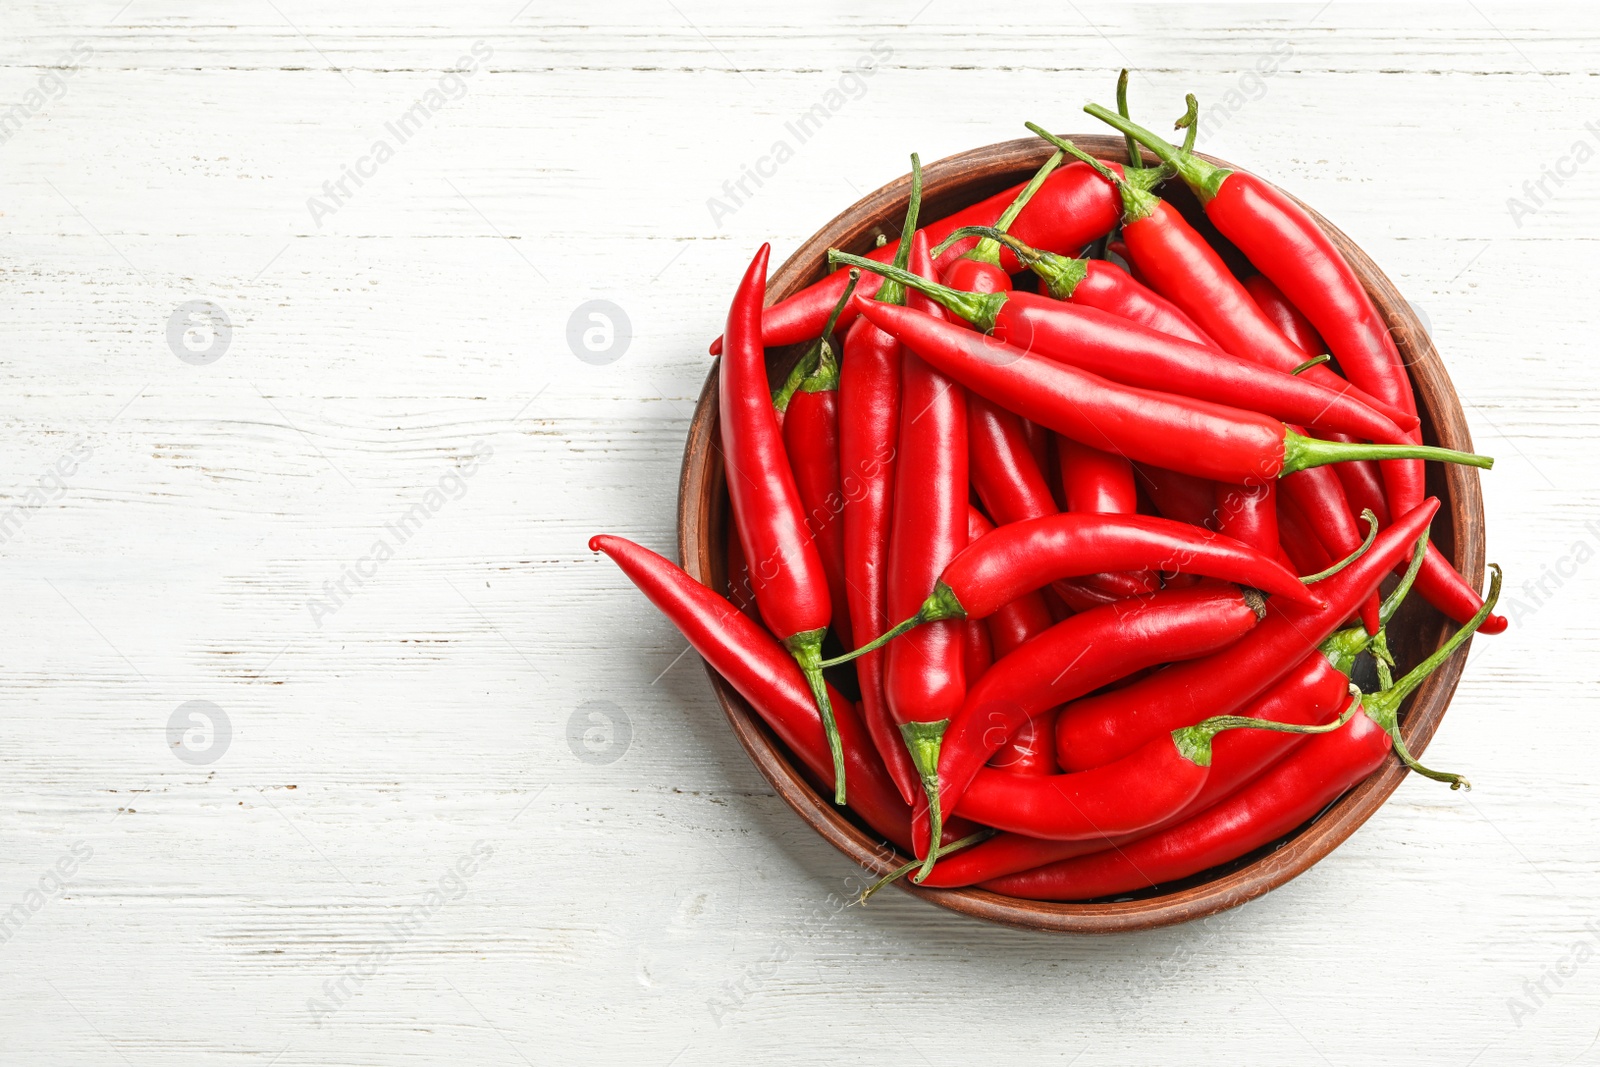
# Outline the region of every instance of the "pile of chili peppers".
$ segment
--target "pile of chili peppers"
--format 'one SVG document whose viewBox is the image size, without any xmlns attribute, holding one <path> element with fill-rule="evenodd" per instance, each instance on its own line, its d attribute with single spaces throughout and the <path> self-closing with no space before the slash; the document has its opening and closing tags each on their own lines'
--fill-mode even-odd
<svg viewBox="0 0 1600 1067">
<path fill-rule="evenodd" d="M 1030 123 L 1057 151 L 1029 182 L 940 219 L 922 220 L 919 160 L 901 233 L 863 256 L 830 252 L 834 273 L 772 307 L 764 307 L 769 247 L 761 247 L 738 286 L 717 344 L 720 442 L 731 512 L 726 589 L 708 588 L 662 557 L 613 535 L 593 539 L 768 723 L 817 787 L 915 860 L 889 876 L 1048 901 L 1110 898 L 1192 876 L 1282 838 L 1393 757 L 1456 788 L 1465 780 L 1418 765 L 1399 734 L 1401 703 L 1475 631 L 1500 632 L 1498 567 L 1483 598 L 1428 540 L 1439 501 L 1425 494 L 1425 461 L 1491 466 L 1488 458 L 1424 445 L 1411 381 L 1388 328 L 1353 270 L 1314 220 L 1272 185 L 1193 155 L 1198 105 L 1190 96 L 1176 146 L 1128 119 L 1125 71 L 1116 109 L 1086 108 L 1127 137 L 1128 163 L 1102 161 Z M 1442 647 L 1397 679 L 1385 628 L 1412 589 L 1460 626 Z M 1193 223 L 1159 196 L 1176 179 L 1196 193 L 1205 217 Z M 776 389 L 768 379 L 769 349 L 808 345 Z M 1364 693 L 1349 677 L 1361 662 L 1377 677 Z"/>
</svg>

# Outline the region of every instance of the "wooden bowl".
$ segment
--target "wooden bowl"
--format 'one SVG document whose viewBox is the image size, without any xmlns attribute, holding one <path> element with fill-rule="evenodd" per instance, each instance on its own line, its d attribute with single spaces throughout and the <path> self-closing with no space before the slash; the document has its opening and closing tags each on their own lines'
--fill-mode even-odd
<svg viewBox="0 0 1600 1067">
<path fill-rule="evenodd" d="M 1407 770 L 1392 756 L 1383 768 L 1293 833 L 1238 860 L 1184 880 L 1104 902 L 1054 903 L 1018 899 L 981 890 L 920 888 L 903 878 L 897 885 L 931 903 L 980 919 L 1036 930 L 1103 933 L 1154 928 L 1201 918 L 1245 903 L 1301 874 L 1350 836 L 1394 791 Z M 691 576 L 724 591 L 728 504 L 718 437 L 717 372 L 713 364 L 698 402 L 686 442 L 679 497 L 679 556 Z M 852 860 L 877 873 L 885 873 L 905 860 L 811 787 L 790 754 L 732 687 L 708 667 L 713 686 L 735 734 L 766 779 L 804 821 Z M 1456 393 L 1432 343 L 1406 301 L 1370 259 L 1343 234 L 1313 211 L 1312 215 L 1349 260 L 1392 329 L 1415 386 L 1426 441 L 1469 452 L 1473 446 Z M 768 305 L 788 297 L 825 275 L 828 247 L 865 254 L 880 232 L 896 238 L 909 193 L 909 174 L 867 196 L 823 227 L 769 277 Z M 936 219 L 1028 178 L 1052 152 L 1040 139 L 1022 139 L 972 150 L 929 165 L 924 172 L 923 218 Z M 1428 490 L 1443 501 L 1432 540 L 1470 581 L 1480 585 L 1484 567 L 1484 520 L 1477 470 L 1466 466 L 1430 464 Z M 1412 752 L 1421 755 L 1436 730 L 1457 684 L 1466 655 L 1457 653 L 1420 687 L 1403 710 L 1402 733 Z M 1390 645 L 1401 667 L 1417 662 L 1442 643 L 1451 631 L 1442 615 L 1414 595 L 1391 625 Z M 1170 181 L 1161 193 L 1207 235 L 1215 237 L 1192 195 L 1179 183 Z M 1073 141 L 1102 159 L 1120 160 L 1125 146 L 1118 136 L 1074 136 Z M 771 378 L 779 381 L 798 356 L 801 345 L 768 352 Z M 1238 254 L 1222 242 L 1224 257 Z"/>
</svg>

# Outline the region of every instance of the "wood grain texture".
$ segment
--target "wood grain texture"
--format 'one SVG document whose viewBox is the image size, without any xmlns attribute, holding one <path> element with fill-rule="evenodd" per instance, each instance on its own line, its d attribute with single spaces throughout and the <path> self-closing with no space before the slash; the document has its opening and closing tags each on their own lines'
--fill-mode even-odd
<svg viewBox="0 0 1600 1067">
<path fill-rule="evenodd" d="M 1600 121 L 1599 16 L 1589 5 L 1035 5 L 982 12 L 944 0 L 846 8 L 706 2 L 350 4 L 21 0 L 0 15 L 0 116 L 84 40 L 93 53 L 0 147 L 4 498 L 17 503 L 79 442 L 93 452 L 0 548 L 5 589 L 0 914 L 17 905 L 79 840 L 94 853 L 0 948 L 0 1062 L 34 1065 L 409 1064 L 861 1062 L 892 1041 L 913 1062 L 1429 1064 L 1592 1063 L 1600 964 L 1566 956 L 1597 915 L 1595 604 L 1600 546 L 1600 397 L 1588 287 L 1600 230 L 1600 170 L 1586 162 L 1518 220 L 1506 206 Z M 669 549 L 682 444 L 731 284 L 762 239 L 784 256 L 842 208 L 925 159 L 1020 136 L 1024 118 L 1072 130 L 1129 63 L 1137 115 L 1170 122 L 1188 90 L 1225 114 L 1201 141 L 1323 210 L 1424 310 L 1479 447 L 1500 461 L 1483 483 L 1491 559 L 1506 567 L 1510 633 L 1478 642 L 1429 761 L 1473 777 L 1470 797 L 1408 779 L 1381 812 L 1313 872 L 1243 908 L 1176 929 L 1076 941 L 996 928 L 886 893 L 865 909 L 835 906 L 861 872 L 799 822 L 743 755 L 679 637 L 583 542 L 602 528 Z M 320 227 L 306 206 L 480 39 L 494 56 Z M 471 480 L 319 627 L 306 605 L 481 441 L 494 449 Z M 772 178 L 719 220 L 706 207 L 880 40 L 893 53 Z M 165 326 L 177 304 L 214 299 L 235 326 L 229 352 L 204 368 L 174 358 Z M 167 720 L 188 700 L 212 700 L 232 719 L 231 746 L 209 766 L 183 764 L 167 747 Z M 598 297 L 626 310 L 633 336 L 622 359 L 600 367 L 575 359 L 565 337 L 573 310 Z M 496 851 L 401 943 L 387 931 L 481 840 Z M 603 723 L 580 714 L 576 757 L 568 725 L 593 700 L 628 716 L 630 742 L 607 751 Z M 343 980 L 346 1001 L 318 1027 L 306 1003 Z M 1269 78 L 1246 77 L 1279 40 L 1291 51 Z"/>
</svg>

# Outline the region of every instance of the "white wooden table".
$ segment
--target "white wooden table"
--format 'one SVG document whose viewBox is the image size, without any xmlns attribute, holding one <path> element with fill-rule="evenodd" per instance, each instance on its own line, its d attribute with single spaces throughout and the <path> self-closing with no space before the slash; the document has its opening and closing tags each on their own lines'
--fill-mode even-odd
<svg viewBox="0 0 1600 1067">
<path fill-rule="evenodd" d="M 641 0 L 603 4 L 115 0 L 71 5 L 19 0 L 0 15 L 0 242 L 4 596 L 0 748 L 0 1063 L 26 1065 L 985 1063 L 1597 1063 L 1600 932 L 1595 599 L 1600 532 L 1594 270 L 1600 230 L 1600 16 L 1588 5 L 1014 5 L 1002 13 L 946 0 L 804 6 Z M 733 280 L 763 238 L 782 256 L 844 205 L 924 159 L 1019 135 L 1025 118 L 1089 133 L 1081 102 L 1108 99 L 1119 66 L 1133 66 L 1137 113 L 1161 120 L 1193 89 L 1216 115 L 1201 145 L 1278 180 L 1352 233 L 1425 313 L 1496 471 L 1486 477 L 1491 558 L 1506 566 L 1510 634 L 1481 642 L 1428 761 L 1472 775 L 1470 796 L 1415 780 L 1328 862 L 1256 904 L 1191 927 L 1094 940 L 1029 935 L 967 921 L 892 892 L 865 910 L 830 904 L 856 871 L 778 802 L 729 735 L 695 656 L 585 540 L 604 529 L 671 551 L 680 445 Z M 572 347 L 593 299 L 621 308 L 628 333 Z M 733 204 L 726 189 L 782 139 L 793 152 Z M 802 145 L 785 125 L 820 102 L 830 115 Z"/>
</svg>

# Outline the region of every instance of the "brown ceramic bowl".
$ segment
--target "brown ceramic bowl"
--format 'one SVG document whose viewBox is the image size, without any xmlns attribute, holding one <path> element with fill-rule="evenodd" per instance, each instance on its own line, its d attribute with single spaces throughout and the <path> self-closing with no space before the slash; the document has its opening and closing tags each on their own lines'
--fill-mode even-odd
<svg viewBox="0 0 1600 1067">
<path fill-rule="evenodd" d="M 1406 771 L 1392 756 L 1387 765 L 1295 832 L 1243 858 L 1181 881 L 1104 902 L 1050 903 L 1013 898 L 977 889 L 920 889 L 903 878 L 898 885 L 929 902 L 977 918 L 1037 930 L 1102 933 L 1152 928 L 1201 918 L 1243 904 L 1303 873 L 1352 834 L 1393 792 Z M 713 686 L 736 735 L 765 778 L 803 820 L 853 861 L 882 874 L 904 861 L 866 829 L 811 786 L 788 751 L 728 683 L 710 671 Z M 727 497 L 718 440 L 717 376 L 714 364 L 697 404 L 685 448 L 679 499 L 680 557 L 689 574 L 719 590 L 726 588 Z M 1357 246 L 1313 211 L 1315 217 L 1353 266 L 1391 327 L 1415 385 L 1426 441 L 1470 452 L 1472 444 L 1456 392 L 1427 334 L 1395 287 Z M 880 232 L 896 236 L 909 194 L 909 175 L 874 192 L 828 223 L 770 276 L 767 303 L 789 296 L 826 274 L 827 248 L 866 253 Z M 1041 140 L 1023 139 L 973 150 L 932 164 L 924 172 L 923 218 L 936 219 L 1026 179 L 1052 151 Z M 1443 500 L 1432 540 L 1471 582 L 1480 583 L 1484 567 L 1484 522 L 1479 482 L 1474 468 L 1430 463 L 1429 491 Z M 1413 753 L 1422 753 L 1439 724 L 1457 684 L 1465 656 L 1457 654 L 1416 692 L 1403 711 L 1402 734 Z M 1390 645 L 1401 667 L 1415 663 L 1441 644 L 1450 631 L 1442 615 L 1414 596 L 1391 626 Z M 1105 135 L 1072 138 L 1101 159 L 1120 159 L 1123 140 Z M 1175 181 L 1162 194 L 1200 227 L 1205 225 L 1195 199 Z M 798 346 L 769 352 L 769 371 L 779 381 L 798 356 Z"/>
</svg>

